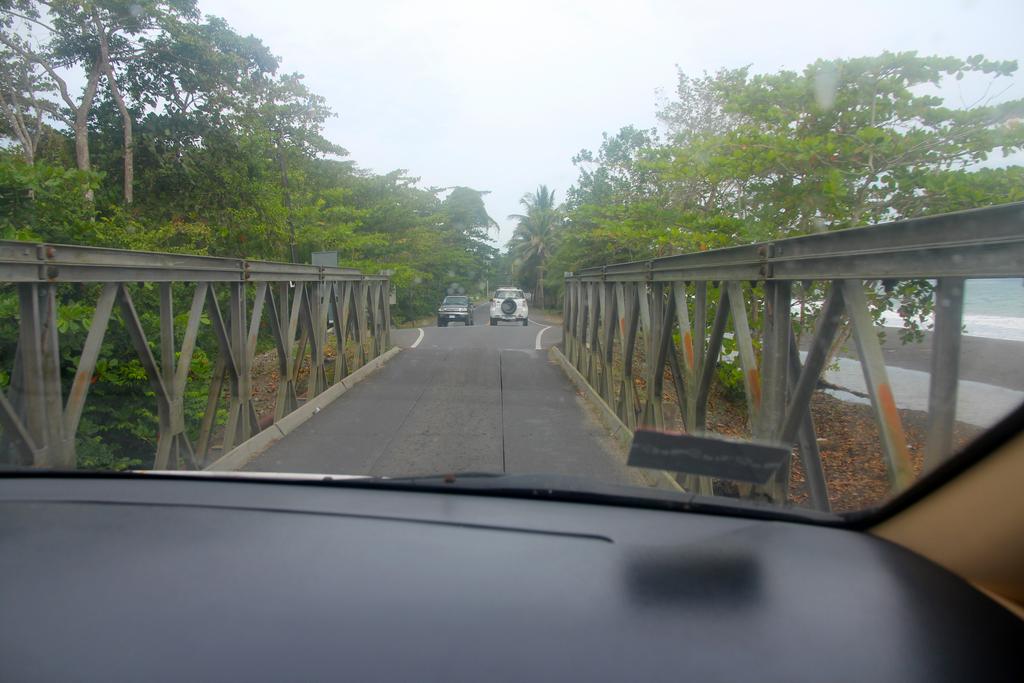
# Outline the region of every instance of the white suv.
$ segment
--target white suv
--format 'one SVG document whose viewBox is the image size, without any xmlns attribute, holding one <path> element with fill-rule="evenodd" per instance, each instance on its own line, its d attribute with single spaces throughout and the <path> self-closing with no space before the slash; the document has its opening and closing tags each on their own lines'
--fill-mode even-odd
<svg viewBox="0 0 1024 683">
<path fill-rule="evenodd" d="M 522 290 L 510 287 L 504 287 L 497 289 L 490 303 L 490 325 L 495 326 L 500 321 L 506 321 L 521 322 L 523 326 L 528 326 L 528 308 L 526 298 Z"/>
</svg>

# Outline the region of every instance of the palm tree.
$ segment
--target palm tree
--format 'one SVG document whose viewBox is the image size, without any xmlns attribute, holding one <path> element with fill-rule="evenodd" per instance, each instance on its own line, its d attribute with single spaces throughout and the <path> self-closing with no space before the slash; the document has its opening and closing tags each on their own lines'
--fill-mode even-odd
<svg viewBox="0 0 1024 683">
<path fill-rule="evenodd" d="M 525 207 L 525 214 L 513 214 L 508 217 L 518 222 L 509 245 L 509 249 L 515 260 L 517 271 L 523 276 L 533 268 L 536 272 L 537 306 L 543 308 L 544 304 L 543 275 L 548 259 L 553 249 L 561 219 L 560 210 L 556 207 L 554 192 L 549 190 L 546 185 L 541 185 L 533 194 L 526 193 L 519 202 Z"/>
</svg>

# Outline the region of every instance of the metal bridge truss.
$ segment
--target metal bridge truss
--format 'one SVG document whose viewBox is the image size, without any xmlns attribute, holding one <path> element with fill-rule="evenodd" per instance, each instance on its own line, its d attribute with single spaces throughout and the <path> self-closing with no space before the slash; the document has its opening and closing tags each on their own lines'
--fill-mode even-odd
<svg viewBox="0 0 1024 683">
<path fill-rule="evenodd" d="M 351 269 L 172 254 L 5 241 L 0 242 L 0 281 L 17 292 L 19 333 L 9 385 L 0 394 L 0 460 L 10 465 L 71 469 L 76 467 L 76 435 L 112 317 L 119 317 L 154 394 L 159 427 L 153 469 L 201 469 L 217 450 L 221 455 L 298 408 L 300 371 L 309 346 L 306 400 L 313 397 L 390 348 L 389 280 L 385 277 L 364 275 Z M 198 425 L 187 425 L 184 404 L 186 386 L 191 380 L 193 357 L 203 331 L 214 336 L 217 354 L 205 410 Z M 278 386 L 272 415 L 258 416 L 254 399 L 253 366 L 261 329 L 269 331 L 276 349 Z M 94 295 L 94 309 L 84 346 L 63 353 L 76 358 L 73 370 L 63 358 L 58 329 L 58 305 Z M 158 334 L 146 334 L 136 302 L 154 301 L 160 321 Z M 179 301 L 191 299 L 183 334 L 175 335 L 175 291 Z M 227 420 L 222 430 L 216 420 L 227 386 Z M 324 354 L 331 336 L 338 351 L 332 364 Z M 155 289 L 157 296 L 139 297 L 140 289 Z"/>
<path fill-rule="evenodd" d="M 828 493 L 809 405 L 844 321 L 848 322 L 863 371 L 892 489 L 901 490 L 913 480 L 910 456 L 869 303 L 869 293 L 900 281 L 929 279 L 934 285 L 935 307 L 925 467 L 932 468 L 951 452 L 957 393 L 965 279 L 1024 276 L 1024 203 L 1015 204 L 643 261 L 589 268 L 566 277 L 564 308 L 564 355 L 628 428 L 666 428 L 664 399 L 667 381 L 677 398 L 683 430 L 696 434 L 705 433 L 709 393 L 729 326 L 742 372 L 751 436 L 757 440 L 795 447 L 804 469 L 811 506 L 823 510 L 829 509 Z M 791 315 L 794 286 L 810 289 L 815 283 L 823 284 L 824 298 L 805 360 L 800 362 Z M 789 490 L 790 464 L 766 486 L 753 492 L 783 503 Z M 711 494 L 711 479 L 683 474 L 679 480 L 688 490 Z M 752 335 L 748 310 L 763 310 L 760 336 Z"/>
</svg>

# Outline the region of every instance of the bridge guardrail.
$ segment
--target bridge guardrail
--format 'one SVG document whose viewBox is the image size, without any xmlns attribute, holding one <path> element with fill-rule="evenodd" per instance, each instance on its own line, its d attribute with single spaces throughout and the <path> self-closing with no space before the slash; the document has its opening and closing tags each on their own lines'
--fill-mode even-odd
<svg viewBox="0 0 1024 683">
<path fill-rule="evenodd" d="M 666 427 L 663 400 L 666 376 L 678 401 L 684 430 L 698 435 L 705 431 L 709 394 L 730 319 L 740 363 L 752 438 L 796 447 L 803 466 L 812 507 L 828 510 L 828 493 L 809 405 L 844 319 L 849 321 L 881 439 L 886 468 L 892 489 L 903 489 L 914 479 L 907 445 L 868 302 L 865 281 L 880 281 L 887 289 L 900 280 L 934 280 L 935 306 L 925 466 L 931 469 L 950 454 L 955 416 L 965 279 L 1024 276 L 1024 202 L 663 258 L 588 268 L 567 276 L 564 305 L 564 354 L 629 429 Z M 792 286 L 824 281 L 828 287 L 805 361 L 801 362 L 791 321 Z M 789 465 L 760 493 L 777 502 L 786 501 L 790 474 Z M 764 314 L 758 359 L 746 307 L 753 295 Z M 713 489 L 709 478 L 683 475 L 681 483 L 689 489 L 709 495 Z M 634 376 L 638 345 L 644 350 L 642 377 Z M 709 289 L 718 291 L 717 302 L 709 302 Z"/>
<path fill-rule="evenodd" d="M 0 461 L 15 465 L 68 469 L 76 467 L 76 435 L 115 305 L 156 400 L 159 430 L 153 469 L 200 469 L 210 459 L 225 385 L 228 389 L 227 421 L 219 445 L 221 454 L 258 433 L 269 418 L 271 425 L 299 407 L 300 372 L 309 346 L 309 372 L 305 399 L 313 398 L 390 348 L 389 278 L 362 274 L 357 270 L 297 264 L 0 240 L 0 281 L 17 289 L 19 319 L 17 343 L 9 387 L 0 393 Z M 57 327 L 58 288 L 72 284 L 99 286 L 87 338 L 77 359 L 73 381 L 62 377 L 60 340 Z M 183 401 L 204 314 L 208 317 L 217 353 L 205 409 L 194 440 L 187 429 Z M 261 420 L 254 401 L 252 368 L 264 315 L 277 353 L 278 384 L 273 413 Z M 157 356 L 141 321 L 131 287 L 141 284 L 158 288 L 159 339 Z M 191 289 L 191 302 L 180 346 L 175 335 L 174 287 Z M 331 335 L 335 338 L 336 358 L 331 364 L 324 355 Z M 346 348 L 354 352 L 351 368 Z"/>
</svg>

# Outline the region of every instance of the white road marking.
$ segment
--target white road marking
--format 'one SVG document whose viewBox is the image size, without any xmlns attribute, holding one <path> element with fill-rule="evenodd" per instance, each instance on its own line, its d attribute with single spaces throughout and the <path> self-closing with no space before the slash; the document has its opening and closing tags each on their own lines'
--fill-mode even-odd
<svg viewBox="0 0 1024 683">
<path fill-rule="evenodd" d="M 541 344 L 541 339 L 544 332 L 552 326 L 545 326 L 536 334 L 535 349 L 540 350 L 542 349 Z"/>
<path fill-rule="evenodd" d="M 418 337 L 415 342 L 411 345 L 410 349 L 415 349 L 419 345 L 423 339 L 425 335 L 423 328 L 417 328 L 418 332 Z"/>
</svg>

